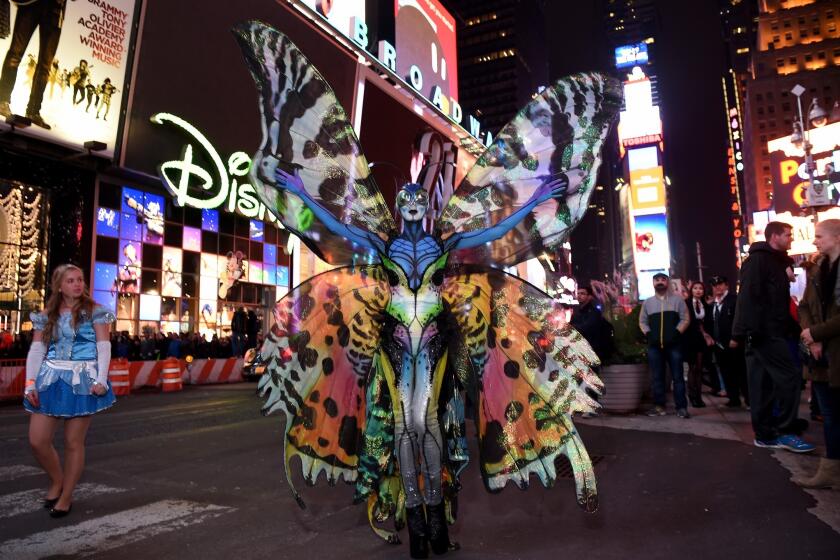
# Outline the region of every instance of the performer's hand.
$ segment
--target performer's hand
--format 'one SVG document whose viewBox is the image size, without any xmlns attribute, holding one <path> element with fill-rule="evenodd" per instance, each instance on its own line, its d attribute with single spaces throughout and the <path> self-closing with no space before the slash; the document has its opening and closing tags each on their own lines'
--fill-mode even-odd
<svg viewBox="0 0 840 560">
<path fill-rule="evenodd" d="M 295 194 L 304 191 L 304 185 L 297 173 L 297 169 L 295 169 L 294 174 L 289 174 L 278 167 L 275 170 L 275 179 L 277 188 L 287 190 Z"/>
<path fill-rule="evenodd" d="M 713 346 L 714 344 L 714 339 L 709 335 L 705 333 L 704 334 L 704 340 L 707 346 Z"/>
<path fill-rule="evenodd" d="M 810 329 L 811 328 L 805 328 L 801 333 L 801 338 L 804 343 L 808 345 L 814 344 L 815 342 L 811 334 Z"/>
<path fill-rule="evenodd" d="M 40 403 L 39 398 L 37 390 L 33 389 L 25 394 L 25 399 L 35 408 L 40 408 Z"/>
<path fill-rule="evenodd" d="M 736 340 L 732 339 L 733 340 L 730 340 L 728 345 L 730 349 L 733 349 L 738 348 L 739 344 Z"/>
<path fill-rule="evenodd" d="M 820 360 L 822 356 L 823 352 L 823 344 L 820 342 L 816 342 L 809 345 L 809 350 L 812 356 L 816 360 Z"/>
<path fill-rule="evenodd" d="M 106 387 L 98 382 L 97 382 L 92 385 L 92 392 L 97 396 L 103 396 L 107 391 Z"/>
<path fill-rule="evenodd" d="M 537 190 L 534 195 L 540 203 L 552 198 L 559 200 L 578 191 L 585 175 L 580 169 L 573 169 L 551 176 L 544 177 L 544 181 Z"/>
</svg>

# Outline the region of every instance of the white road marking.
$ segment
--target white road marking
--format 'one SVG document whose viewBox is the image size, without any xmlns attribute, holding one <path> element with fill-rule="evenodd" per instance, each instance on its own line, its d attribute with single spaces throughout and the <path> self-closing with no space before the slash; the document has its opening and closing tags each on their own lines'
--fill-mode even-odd
<svg viewBox="0 0 840 560">
<path fill-rule="evenodd" d="M 0 558 L 14 558 L 18 560 L 34 559 L 57 555 L 87 557 L 189 526 L 235 511 L 235 508 L 178 500 L 164 500 L 147 505 L 93 519 L 76 524 L 34 534 L 24 538 L 9 540 L 0 544 Z"/>
<path fill-rule="evenodd" d="M 43 509 L 43 500 L 45 496 L 45 489 L 38 488 L 0 496 L 0 518 L 12 517 L 16 515 L 31 513 Z M 125 489 L 90 483 L 81 483 L 76 488 L 74 495 L 74 500 L 81 500 L 104 494 L 112 494 L 127 491 Z"/>
<path fill-rule="evenodd" d="M 24 477 L 32 476 L 44 473 L 42 469 L 26 465 L 12 465 L 14 466 L 0 467 L 0 482 L 9 481 Z"/>
</svg>

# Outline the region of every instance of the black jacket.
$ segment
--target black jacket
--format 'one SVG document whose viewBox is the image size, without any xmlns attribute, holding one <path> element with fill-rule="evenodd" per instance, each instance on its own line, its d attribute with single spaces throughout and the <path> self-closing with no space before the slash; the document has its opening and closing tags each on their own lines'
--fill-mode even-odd
<svg viewBox="0 0 840 560">
<path fill-rule="evenodd" d="M 719 313 L 717 317 L 717 326 L 715 319 L 715 304 L 714 302 L 709 306 L 704 323 L 705 330 L 714 340 L 725 348 L 732 339 L 732 332 L 738 298 L 739 297 L 730 291 L 722 300 Z"/>
<path fill-rule="evenodd" d="M 740 274 L 740 292 L 737 302 L 732 331 L 732 337 L 737 340 L 752 338 L 754 343 L 770 337 L 779 337 L 786 338 L 798 336 L 799 326 L 790 314 L 790 284 L 786 269 L 793 266 L 793 262 L 785 252 L 775 250 L 766 242 L 757 242 L 750 245 L 749 256 L 743 263 Z"/>
<path fill-rule="evenodd" d="M 589 343 L 595 352 L 602 361 L 607 358 L 611 351 L 612 341 L 612 326 L 603 316 L 599 308 L 592 301 L 586 305 L 578 307 L 574 310 L 570 319 L 570 323 Z"/>
<path fill-rule="evenodd" d="M 688 353 L 692 353 L 702 352 L 706 347 L 705 340 L 701 328 L 708 317 L 710 312 L 710 307 L 703 302 L 700 303 L 705 313 L 704 319 L 699 319 L 694 304 L 694 300 L 692 296 L 685 300 L 689 312 L 690 322 L 688 328 L 683 336 L 684 350 Z"/>
</svg>

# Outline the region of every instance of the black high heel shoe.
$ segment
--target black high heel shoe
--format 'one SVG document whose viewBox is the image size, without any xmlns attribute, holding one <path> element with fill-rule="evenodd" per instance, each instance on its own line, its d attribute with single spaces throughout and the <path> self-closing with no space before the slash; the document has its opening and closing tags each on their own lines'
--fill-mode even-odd
<svg viewBox="0 0 840 560">
<path fill-rule="evenodd" d="M 410 508 L 406 508 L 406 513 L 409 535 L 410 557 L 416 559 L 423 559 L 428 558 L 429 552 L 429 532 L 423 505 Z"/>
<path fill-rule="evenodd" d="M 61 496 L 54 498 L 51 499 L 47 498 L 43 500 L 43 507 L 48 510 L 54 509 L 53 508 L 59 499 L 60 497 Z"/>
<path fill-rule="evenodd" d="M 448 530 L 448 526 L 445 513 L 445 504 L 442 502 L 434 506 L 427 506 L 428 514 L 429 539 L 432 551 L 438 556 L 452 550 L 457 550 L 459 547 L 457 543 L 452 543 L 449 539 Z"/>
<path fill-rule="evenodd" d="M 67 510 L 61 510 L 52 508 L 49 513 L 50 517 L 55 518 L 61 518 L 65 517 L 69 514 L 72 509 L 72 503 Z"/>
</svg>

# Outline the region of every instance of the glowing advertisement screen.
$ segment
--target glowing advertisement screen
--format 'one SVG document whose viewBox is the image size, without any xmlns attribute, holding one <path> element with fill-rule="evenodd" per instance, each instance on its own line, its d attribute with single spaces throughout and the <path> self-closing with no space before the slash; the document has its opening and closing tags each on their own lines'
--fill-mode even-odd
<svg viewBox="0 0 840 560">
<path fill-rule="evenodd" d="M 412 67 L 416 67 L 422 77 L 422 86 L 417 89 L 425 96 L 432 100 L 435 88 L 439 87 L 443 96 L 457 99 L 458 95 L 456 38 L 456 29 L 454 17 L 436 0 L 395 0 L 395 29 L 397 74 L 405 78 L 412 72 Z"/>
<path fill-rule="evenodd" d="M 802 145 L 797 147 L 790 140 L 790 135 L 782 138 L 772 140 L 767 143 L 774 196 L 773 200 L 775 211 L 797 213 L 805 202 L 810 179 Z M 831 204 L 835 204 L 837 200 L 836 190 L 840 184 L 840 128 L 840 122 L 809 130 L 809 141 L 811 145 L 811 153 L 814 163 L 813 173 L 815 190 L 825 191 Z"/>
<path fill-rule="evenodd" d="M 317 14 L 326 19 L 329 24 L 346 36 L 350 37 L 352 33 L 351 21 L 354 17 L 365 20 L 365 0 L 303 0 L 303 4 L 314 10 Z"/>
<path fill-rule="evenodd" d="M 657 270 L 667 270 L 670 265 L 670 250 L 668 236 L 666 214 L 634 215 L 634 224 L 635 242 L 634 249 L 635 263 L 637 272 Z"/>
<path fill-rule="evenodd" d="M 657 146 L 651 146 L 649 147 L 628 149 L 627 152 L 629 171 L 655 168 L 659 165 L 658 150 Z"/>
<path fill-rule="evenodd" d="M 640 43 L 636 44 L 622 46 L 615 48 L 615 58 L 616 68 L 623 68 L 647 64 L 648 60 L 648 51 L 646 43 Z"/>
<path fill-rule="evenodd" d="M 630 170 L 630 182 L 632 193 L 632 206 L 634 213 L 638 214 L 643 213 L 658 213 L 663 211 L 666 204 L 663 169 L 660 165 L 649 169 Z"/>
<path fill-rule="evenodd" d="M 101 141 L 108 147 L 100 154 L 112 158 L 117 137 L 135 10 L 135 0 L 38 0 L 29 2 L 12 2 L 8 29 L 0 22 L 0 60 L 4 61 L 0 83 L 0 118 L 9 112 L 32 118 L 32 125 L 17 132 L 73 147 L 81 147 L 86 141 Z"/>
</svg>

